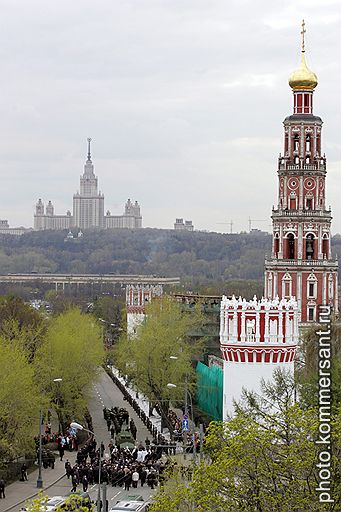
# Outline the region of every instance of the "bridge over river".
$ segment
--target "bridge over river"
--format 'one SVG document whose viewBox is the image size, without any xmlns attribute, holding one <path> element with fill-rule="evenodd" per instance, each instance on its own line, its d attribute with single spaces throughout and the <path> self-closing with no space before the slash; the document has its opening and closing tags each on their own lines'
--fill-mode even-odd
<svg viewBox="0 0 341 512">
<path fill-rule="evenodd" d="M 64 290 L 66 286 L 86 284 L 101 285 L 106 284 L 111 285 L 120 284 L 124 286 L 131 285 L 144 285 L 155 286 L 176 285 L 180 284 L 180 277 L 161 277 L 150 275 L 106 274 L 84 274 L 54 273 L 40 273 L 32 272 L 30 273 L 11 273 L 4 275 L 0 275 L 0 283 L 9 284 L 35 284 L 42 283 L 53 284 L 57 291 L 60 287 Z"/>
</svg>

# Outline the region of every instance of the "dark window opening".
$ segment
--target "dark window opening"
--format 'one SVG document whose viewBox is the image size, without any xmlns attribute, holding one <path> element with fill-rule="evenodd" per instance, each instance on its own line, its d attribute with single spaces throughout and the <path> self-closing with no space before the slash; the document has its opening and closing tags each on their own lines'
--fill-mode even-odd
<svg viewBox="0 0 341 512">
<path fill-rule="evenodd" d="M 320 136 L 317 136 L 316 141 L 316 147 L 317 145 L 316 149 L 318 154 L 320 155 L 321 153 L 321 141 Z"/>
<path fill-rule="evenodd" d="M 310 321 L 314 321 L 314 309 L 313 307 L 309 307 L 308 310 L 308 320 Z"/>
<path fill-rule="evenodd" d="M 295 259 L 295 241 L 294 236 L 293 234 L 289 234 L 288 237 L 288 259 Z"/>
<path fill-rule="evenodd" d="M 314 238 L 312 234 L 311 234 L 307 236 L 306 241 L 306 259 L 311 260 L 309 259 L 314 259 Z"/>
<path fill-rule="evenodd" d="M 312 198 L 307 198 L 306 203 L 306 207 L 308 210 L 312 210 Z"/>
<path fill-rule="evenodd" d="M 274 252 L 277 257 L 279 250 L 279 240 L 280 239 L 276 238 L 274 240 Z"/>
<path fill-rule="evenodd" d="M 308 294 L 309 297 L 312 298 L 313 298 L 315 294 L 314 295 L 315 289 L 315 284 L 313 283 L 309 283 Z"/>
</svg>

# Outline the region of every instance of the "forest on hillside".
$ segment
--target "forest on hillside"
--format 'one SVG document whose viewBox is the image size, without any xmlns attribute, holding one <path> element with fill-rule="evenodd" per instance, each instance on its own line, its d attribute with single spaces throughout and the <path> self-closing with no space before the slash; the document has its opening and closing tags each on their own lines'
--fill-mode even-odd
<svg viewBox="0 0 341 512">
<path fill-rule="evenodd" d="M 257 279 L 262 278 L 264 258 L 265 253 L 271 249 L 271 235 L 227 234 L 204 232 L 178 232 L 171 230 L 150 229 L 132 230 L 86 231 L 83 237 L 65 241 L 66 233 L 57 231 L 33 232 L 17 237 L 6 235 L 0 235 L 0 273 L 31 272 L 109 273 L 137 273 L 197 278 L 204 281 L 218 280 L 230 278 Z"/>
<path fill-rule="evenodd" d="M 96 273 L 145 274 L 163 276 L 180 276 L 189 287 L 209 287 L 215 282 L 215 289 L 221 288 L 218 284 L 236 280 L 252 280 L 263 284 L 264 260 L 265 254 L 271 251 L 271 235 L 262 232 L 237 234 L 223 234 L 211 232 L 181 232 L 147 228 L 139 230 L 85 231 L 84 236 L 65 241 L 67 232 L 63 231 L 30 232 L 21 236 L 0 235 L 0 273 L 43 272 Z M 333 249 L 336 253 L 341 247 L 341 238 L 338 234 L 333 240 Z"/>
</svg>

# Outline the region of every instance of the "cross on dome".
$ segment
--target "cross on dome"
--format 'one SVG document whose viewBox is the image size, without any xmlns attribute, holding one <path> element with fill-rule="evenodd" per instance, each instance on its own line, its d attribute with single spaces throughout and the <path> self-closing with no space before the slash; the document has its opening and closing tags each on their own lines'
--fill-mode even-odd
<svg viewBox="0 0 341 512">
<path fill-rule="evenodd" d="M 302 23 L 302 28 L 301 32 L 302 38 L 302 52 L 305 52 L 305 35 L 306 31 L 305 26 L 305 22 L 303 18 Z"/>
</svg>

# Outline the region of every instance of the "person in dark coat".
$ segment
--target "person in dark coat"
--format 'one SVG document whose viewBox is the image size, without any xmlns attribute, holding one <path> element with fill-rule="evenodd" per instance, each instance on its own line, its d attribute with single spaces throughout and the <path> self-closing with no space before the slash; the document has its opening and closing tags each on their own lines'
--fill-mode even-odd
<svg viewBox="0 0 341 512">
<path fill-rule="evenodd" d="M 146 469 L 142 468 L 140 474 L 141 487 L 143 487 L 146 481 L 147 475 Z"/>
<path fill-rule="evenodd" d="M 153 470 L 148 474 L 147 479 L 148 486 L 152 487 L 150 488 L 153 489 L 157 484 L 157 476 L 155 471 Z"/>
<path fill-rule="evenodd" d="M 65 463 L 65 470 L 67 478 L 69 479 L 72 471 L 72 468 L 70 463 L 68 459 L 67 459 Z"/>
<path fill-rule="evenodd" d="M 21 481 L 28 481 L 27 468 L 26 464 L 24 462 L 21 467 Z"/>
<path fill-rule="evenodd" d="M 72 487 L 71 492 L 75 492 L 77 491 L 78 479 L 76 474 L 73 474 L 72 477 Z"/>
<path fill-rule="evenodd" d="M 83 491 L 83 492 L 87 492 L 88 486 L 88 479 L 86 475 L 84 475 L 82 479 Z"/>
<path fill-rule="evenodd" d="M 63 459 L 64 454 L 65 450 L 64 451 L 64 446 L 60 443 L 58 446 L 59 455 L 60 457 L 60 461 L 64 460 Z"/>
<path fill-rule="evenodd" d="M 132 483 L 132 473 L 130 470 L 126 475 L 124 481 L 125 486 L 125 490 L 129 491 Z"/>
<path fill-rule="evenodd" d="M 3 498 L 5 498 L 5 482 L 1 477 L 0 482 L 0 499 Z"/>
</svg>

